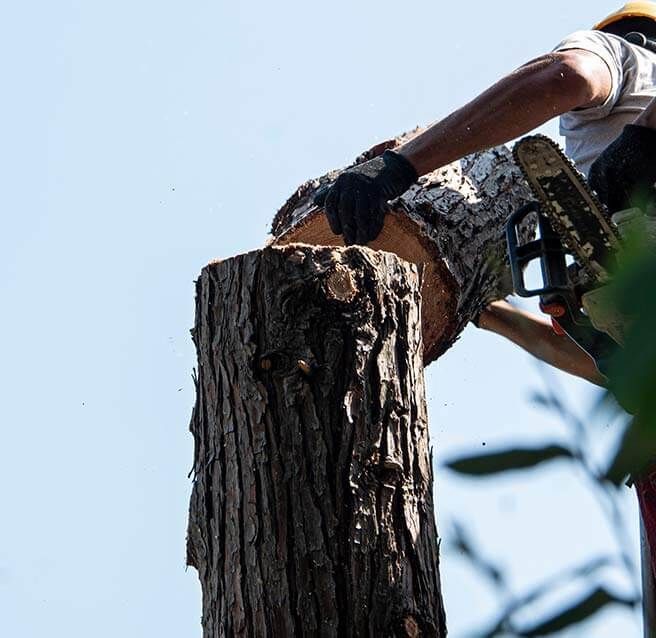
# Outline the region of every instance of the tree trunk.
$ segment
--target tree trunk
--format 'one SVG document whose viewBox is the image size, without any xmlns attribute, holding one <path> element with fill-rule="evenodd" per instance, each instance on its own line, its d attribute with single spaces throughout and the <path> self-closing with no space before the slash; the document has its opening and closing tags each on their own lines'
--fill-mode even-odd
<svg viewBox="0 0 656 638">
<path fill-rule="evenodd" d="M 420 268 L 387 253 L 360 248 L 341 249 L 291 245 L 269 248 L 206 266 L 197 283 L 194 340 L 198 355 L 197 399 L 190 427 L 195 439 L 194 481 L 188 527 L 188 564 L 197 568 L 203 590 L 203 637 L 415 637 L 442 637 L 446 635 L 438 567 L 438 546 L 432 499 L 432 479 L 424 389 L 420 319 Z"/>
<path fill-rule="evenodd" d="M 436 359 L 452 345 L 468 322 L 490 301 L 508 296 L 512 289 L 506 253 L 505 224 L 508 215 L 532 198 L 529 189 L 505 145 L 483 152 L 473 154 L 424 176 L 402 196 L 394 201 L 381 235 L 370 244 L 371 248 L 390 251 L 409 261 L 425 264 L 426 270 L 422 289 L 423 311 L 424 362 L 428 364 Z M 324 245 L 343 245 L 341 236 L 332 234 L 322 212 L 312 204 L 317 191 L 333 181 L 340 171 L 333 171 L 299 187 L 276 215 L 271 230 L 274 243 L 301 242 Z M 356 159 L 355 164 L 365 161 L 401 143 L 418 131 L 378 145 Z M 525 229 L 524 241 L 534 232 L 529 223 Z"/>
</svg>

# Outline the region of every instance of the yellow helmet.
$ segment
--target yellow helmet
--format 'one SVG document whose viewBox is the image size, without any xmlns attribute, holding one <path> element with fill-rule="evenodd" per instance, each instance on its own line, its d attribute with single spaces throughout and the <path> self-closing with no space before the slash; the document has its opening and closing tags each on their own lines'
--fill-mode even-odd
<svg viewBox="0 0 656 638">
<path fill-rule="evenodd" d="M 649 18 L 656 21 L 656 2 L 646 1 L 633 1 L 627 3 L 618 10 L 609 15 L 592 28 L 596 30 L 600 30 L 609 25 L 625 18 L 638 17 Z"/>
</svg>

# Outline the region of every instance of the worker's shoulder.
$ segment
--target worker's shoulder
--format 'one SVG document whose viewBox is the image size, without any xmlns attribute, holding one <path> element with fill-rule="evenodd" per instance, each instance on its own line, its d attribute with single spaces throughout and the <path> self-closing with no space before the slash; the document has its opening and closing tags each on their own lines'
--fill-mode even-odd
<svg viewBox="0 0 656 638">
<path fill-rule="evenodd" d="M 579 30 L 568 35 L 552 50 L 553 52 L 577 49 L 581 49 L 595 53 L 602 57 L 607 63 L 614 62 L 618 64 L 630 63 L 630 65 L 647 66 L 656 64 L 656 52 L 652 51 L 647 48 L 631 42 L 620 36 L 597 30 Z"/>
<path fill-rule="evenodd" d="M 600 47 L 607 50 L 619 51 L 631 45 L 622 38 L 618 36 L 597 30 L 580 30 L 572 33 L 563 38 L 560 42 L 553 50 L 555 51 L 580 48 L 581 49 L 594 51 Z"/>
</svg>

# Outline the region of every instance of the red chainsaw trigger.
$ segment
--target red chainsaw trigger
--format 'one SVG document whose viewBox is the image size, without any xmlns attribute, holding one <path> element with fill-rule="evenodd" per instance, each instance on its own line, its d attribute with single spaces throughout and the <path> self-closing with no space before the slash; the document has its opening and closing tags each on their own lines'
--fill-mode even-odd
<svg viewBox="0 0 656 638">
<path fill-rule="evenodd" d="M 549 315 L 553 317 L 560 317 L 564 316 L 566 312 L 566 308 L 561 304 L 556 303 L 548 304 L 543 304 L 541 301 L 540 306 L 540 310 L 544 313 Z"/>
<path fill-rule="evenodd" d="M 555 334 L 559 336 L 565 336 L 566 333 L 556 319 L 565 315 L 566 313 L 566 308 L 561 304 L 557 303 L 545 304 L 540 301 L 539 307 L 542 312 L 551 316 L 552 327 Z"/>
</svg>

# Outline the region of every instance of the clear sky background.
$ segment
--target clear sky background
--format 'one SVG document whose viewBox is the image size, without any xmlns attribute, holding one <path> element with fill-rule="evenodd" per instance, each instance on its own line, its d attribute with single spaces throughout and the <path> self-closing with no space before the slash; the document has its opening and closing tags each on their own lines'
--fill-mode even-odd
<svg viewBox="0 0 656 638">
<path fill-rule="evenodd" d="M 196 359 L 188 331 L 193 321 L 193 282 L 205 262 L 262 246 L 274 211 L 301 182 L 347 163 L 375 142 L 447 114 L 507 71 L 552 48 L 566 34 L 588 26 L 616 7 L 615 2 L 437 2 L 419 1 L 252 2 L 144 0 L 25 2 L 6 5 L 0 30 L 2 144 L 0 154 L 0 279 L 2 354 L 0 369 L 0 496 L 0 635 L 16 638 L 175 638 L 200 636 L 200 590 L 195 572 L 184 567 L 186 514 L 191 485 L 192 439 L 187 429 L 194 398 L 191 374 Z M 447 473 L 440 463 L 463 450 L 565 439 L 567 428 L 529 402 L 531 393 L 542 386 L 542 373 L 528 356 L 497 337 L 468 328 L 460 341 L 427 374 L 439 528 L 443 536 L 442 576 L 451 636 L 461 638 L 488 619 L 497 606 L 493 593 L 448 544 L 452 520 L 464 524 L 485 554 L 500 560 L 517 592 L 566 565 L 614 549 L 613 536 L 578 473 L 563 465 L 493 481 L 465 481 Z M 637 614 L 614 608 L 566 636 L 629 638 L 640 635 Z M 594 397 L 587 384 L 556 375 L 569 401 L 584 415 Z M 625 490 L 623 512 L 637 559 L 636 511 L 631 491 Z M 603 426 L 595 430 L 602 450 L 614 433 Z M 620 592 L 627 583 L 608 573 Z M 543 130 L 558 135 L 552 123 Z"/>
</svg>

